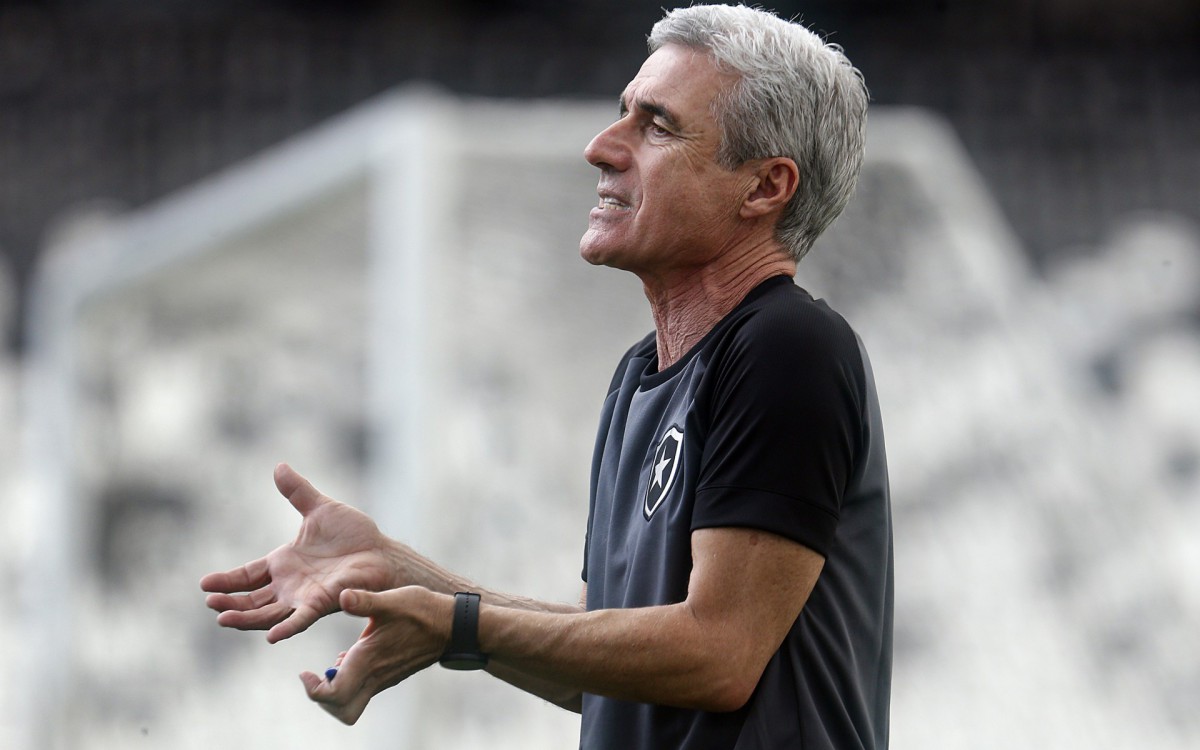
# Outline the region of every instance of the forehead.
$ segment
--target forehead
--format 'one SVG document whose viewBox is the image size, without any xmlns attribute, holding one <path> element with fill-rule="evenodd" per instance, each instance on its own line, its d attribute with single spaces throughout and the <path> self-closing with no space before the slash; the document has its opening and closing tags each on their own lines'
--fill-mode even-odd
<svg viewBox="0 0 1200 750">
<path fill-rule="evenodd" d="M 718 69 L 712 57 L 704 51 L 668 43 L 657 50 L 646 59 L 638 73 L 627 86 L 621 97 L 622 110 L 649 105 L 664 108 L 682 118 L 711 112 L 713 101 L 736 81 L 735 77 Z"/>
</svg>

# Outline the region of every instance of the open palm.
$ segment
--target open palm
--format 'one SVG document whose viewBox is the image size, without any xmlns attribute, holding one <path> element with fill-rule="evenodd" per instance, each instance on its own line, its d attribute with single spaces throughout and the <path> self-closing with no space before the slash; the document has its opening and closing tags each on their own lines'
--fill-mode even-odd
<svg viewBox="0 0 1200 750">
<path fill-rule="evenodd" d="M 267 640 L 273 643 L 302 632 L 322 616 L 339 610 L 339 594 L 345 589 L 383 590 L 394 586 L 395 571 L 387 553 L 390 541 L 366 514 L 321 494 L 306 479 L 283 463 L 275 471 L 276 486 L 303 517 L 297 538 L 262 557 L 232 570 L 206 575 L 200 583 L 202 589 L 210 593 L 205 604 L 218 612 L 218 625 L 246 630 L 268 629 Z"/>
</svg>

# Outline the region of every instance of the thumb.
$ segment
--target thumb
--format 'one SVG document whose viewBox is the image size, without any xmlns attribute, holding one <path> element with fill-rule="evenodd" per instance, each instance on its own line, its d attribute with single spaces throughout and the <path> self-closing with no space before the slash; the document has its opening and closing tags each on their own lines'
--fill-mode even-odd
<svg viewBox="0 0 1200 750">
<path fill-rule="evenodd" d="M 329 499 L 321 493 L 305 478 L 285 463 L 279 463 L 274 471 L 274 481 L 279 492 L 288 499 L 293 506 L 302 516 L 306 516 Z"/>
<path fill-rule="evenodd" d="M 352 590 L 348 589 L 341 592 L 339 599 L 339 604 L 344 613 L 362 617 L 370 616 L 376 610 L 376 594 L 363 590 Z"/>
</svg>

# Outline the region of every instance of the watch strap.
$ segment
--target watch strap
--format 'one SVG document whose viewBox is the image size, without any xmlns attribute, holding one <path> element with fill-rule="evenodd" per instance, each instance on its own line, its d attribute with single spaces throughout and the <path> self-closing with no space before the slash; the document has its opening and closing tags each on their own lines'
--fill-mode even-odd
<svg viewBox="0 0 1200 750">
<path fill-rule="evenodd" d="M 485 668 L 489 657 L 481 652 L 478 635 L 479 610 L 481 597 L 476 593 L 458 591 L 455 595 L 455 602 L 450 644 L 438 662 L 445 668 L 457 670 L 472 670 Z"/>
</svg>

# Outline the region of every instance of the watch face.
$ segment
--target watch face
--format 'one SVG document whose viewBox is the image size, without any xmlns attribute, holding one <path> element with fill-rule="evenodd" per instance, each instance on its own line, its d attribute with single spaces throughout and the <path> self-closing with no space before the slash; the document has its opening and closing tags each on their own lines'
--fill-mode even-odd
<svg viewBox="0 0 1200 750">
<path fill-rule="evenodd" d="M 438 662 L 447 669 L 463 671 L 484 669 L 489 661 L 486 655 L 475 653 L 477 654 L 448 654 L 442 657 Z"/>
</svg>

